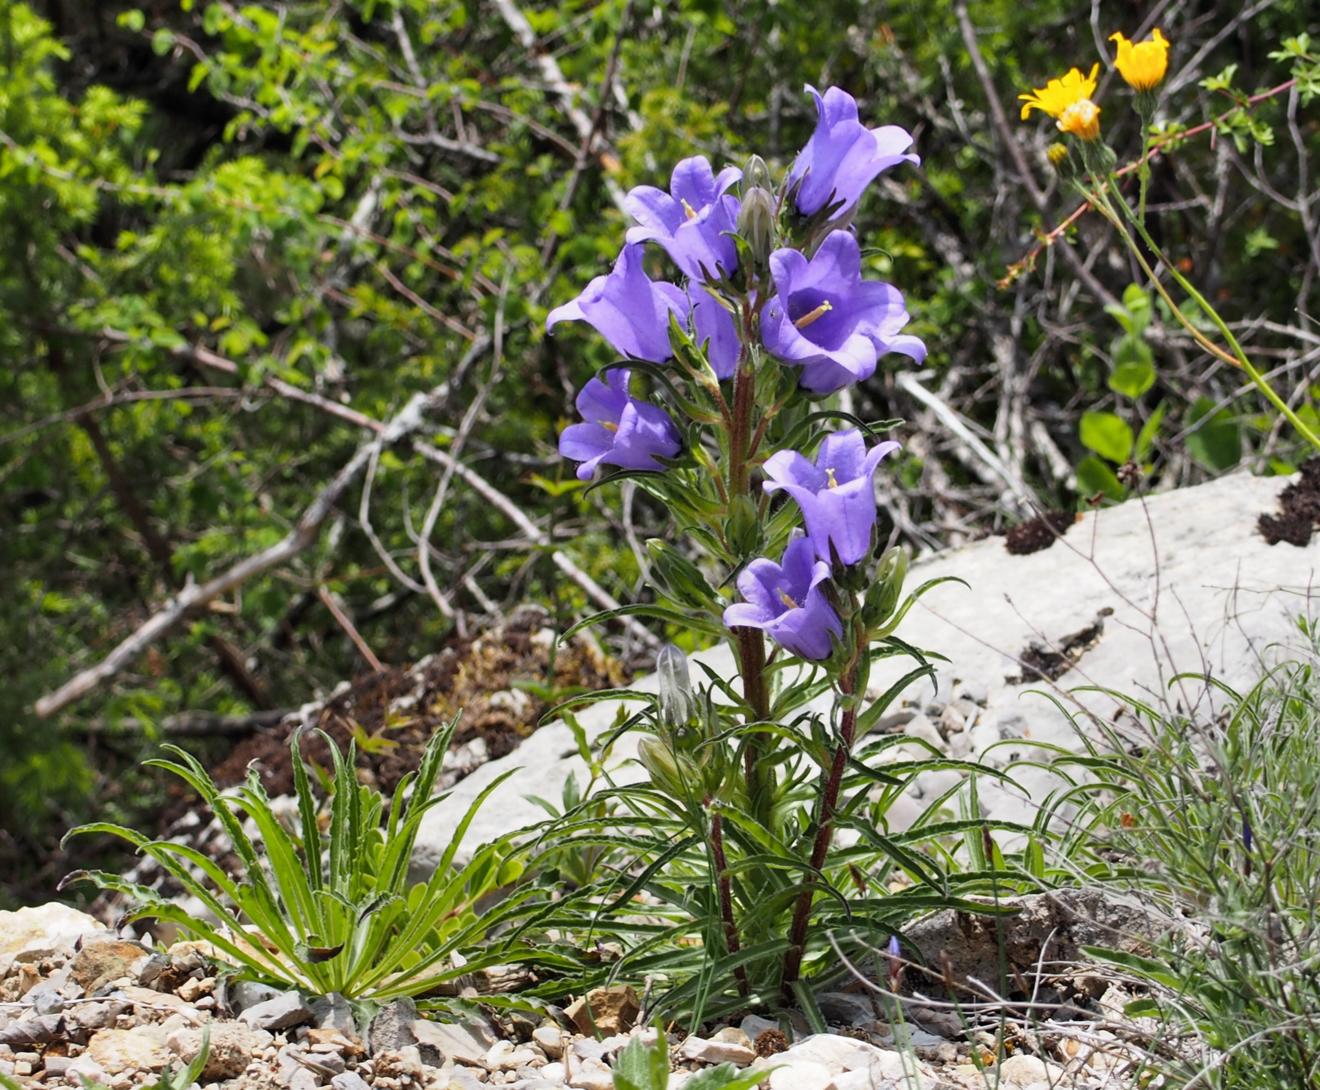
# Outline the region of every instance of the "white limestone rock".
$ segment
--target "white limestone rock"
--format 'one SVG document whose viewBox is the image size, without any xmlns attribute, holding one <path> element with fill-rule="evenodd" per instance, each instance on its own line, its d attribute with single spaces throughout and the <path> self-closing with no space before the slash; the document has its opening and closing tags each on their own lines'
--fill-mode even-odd
<svg viewBox="0 0 1320 1090">
<path fill-rule="evenodd" d="M 1213 482 L 1086 514 L 1049 548 L 1026 556 L 1009 555 L 999 537 L 921 558 L 911 567 L 909 589 L 927 580 L 956 575 L 971 586 L 945 583 L 928 593 L 908 615 L 899 634 L 911 644 L 946 655 L 937 694 L 928 686 L 908 690 L 908 720 L 934 702 L 974 713 L 958 743 L 959 752 L 1000 764 L 1037 754 L 1036 742 L 1081 747 L 1074 725 L 1037 689 L 1108 720 L 1117 705 L 1103 694 L 1073 691 L 1092 684 L 1158 700 L 1165 694 L 1169 678 L 1182 671 L 1208 672 L 1231 686 L 1247 685 L 1299 640 L 1295 618 L 1320 611 L 1320 550 L 1267 545 L 1255 529 L 1258 514 L 1272 510 L 1287 479 L 1234 474 Z M 433 859 L 438 858 L 471 801 L 497 777 L 515 770 L 473 822 L 465 841 L 470 846 L 539 820 L 545 815 L 527 796 L 556 797 L 569 774 L 584 782 L 585 770 L 568 726 L 554 722 L 534 732 L 515 752 L 480 767 L 426 816 L 418 844 Z M 1016 772 L 1021 791 L 983 780 L 980 800 L 988 817 L 1028 821 L 1052 785 L 1048 771 L 1027 769 Z M 1054 650 L 1098 622 L 1094 640 L 1074 652 L 1075 661 L 1056 681 L 1024 680 L 1019 655 L 1035 640 Z M 579 710 L 578 721 L 593 739 L 614 725 L 624 704 L 604 701 Z M 1187 709 L 1209 715 L 1223 698 L 1206 686 L 1184 681 L 1173 695 Z M 613 747 L 616 782 L 636 781 L 635 738 L 625 735 Z M 876 664 L 870 683 L 873 694 L 890 685 L 910 664 L 891 659 Z M 723 644 L 697 657 L 727 678 L 735 674 L 730 651 Z M 920 801 L 890 813 L 890 829 L 900 829 L 922 812 Z M 653 693 L 656 678 L 640 678 L 632 687 Z"/>
</svg>

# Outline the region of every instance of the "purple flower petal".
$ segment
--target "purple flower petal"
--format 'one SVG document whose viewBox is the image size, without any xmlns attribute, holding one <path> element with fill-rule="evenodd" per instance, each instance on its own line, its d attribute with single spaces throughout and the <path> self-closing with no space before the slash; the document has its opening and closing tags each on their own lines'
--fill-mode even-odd
<svg viewBox="0 0 1320 1090">
<path fill-rule="evenodd" d="M 638 223 L 625 234 L 630 245 L 652 240 L 658 242 L 686 275 L 696 280 L 731 275 L 737 268 L 737 249 L 726 233 L 735 231 L 739 203 L 737 198 L 723 192 L 740 178 L 741 172 L 728 167 L 716 177 L 706 157 L 696 156 L 680 161 L 673 170 L 669 194 L 650 186 L 636 187 L 625 196 L 625 209 Z"/>
<path fill-rule="evenodd" d="M 698 343 L 705 343 L 707 358 L 717 377 L 722 380 L 731 378 L 736 372 L 741 350 L 741 346 L 736 323 L 733 316 L 703 288 L 694 285 L 688 290 L 692 301 L 692 329 Z"/>
<path fill-rule="evenodd" d="M 793 451 L 780 451 L 767 460 L 763 468 L 769 478 L 763 486 L 767 492 L 784 490 L 795 500 L 802 514 L 808 541 L 821 562 L 832 562 L 835 557 L 843 564 L 854 564 L 870 553 L 876 514 L 873 477 L 880 460 L 900 447 L 891 440 L 867 450 L 860 430 L 850 429 L 831 434 L 823 441 L 814 463 Z"/>
<path fill-rule="evenodd" d="M 809 260 L 798 251 L 783 249 L 773 252 L 769 261 L 775 292 L 761 310 L 762 339 L 767 349 L 780 359 L 801 367 L 800 385 L 815 393 L 829 393 L 871 376 L 879 356 L 894 349 L 910 355 L 925 351 L 919 340 L 899 333 L 909 319 L 901 294 L 889 284 L 861 279 L 860 249 L 855 238 L 847 231 L 832 231 Z"/>
<path fill-rule="evenodd" d="M 788 545 L 780 565 L 762 557 L 752 561 L 737 578 L 737 586 L 746 601 L 728 606 L 723 616 L 728 627 L 749 627 L 761 629 L 784 648 L 805 658 L 817 660 L 828 657 L 832 649 L 832 639 L 843 634 L 842 624 L 819 585 L 829 578 L 829 566 L 814 559 L 811 543 L 797 536 Z"/>
<path fill-rule="evenodd" d="M 856 205 L 867 185 L 881 172 L 903 162 L 920 163 L 919 157 L 908 150 L 913 142 L 910 133 L 897 126 L 883 126 L 869 131 L 859 120 L 856 100 L 838 87 L 829 87 L 823 96 L 809 85 L 804 89 L 815 98 L 819 121 L 806 146 L 799 152 L 789 173 L 790 184 L 800 183 L 796 197 L 797 208 L 803 215 L 811 215 L 830 204 L 842 202 L 836 215 L 843 216 Z"/>
<path fill-rule="evenodd" d="M 662 409 L 628 395 L 629 370 L 618 368 L 606 372 L 606 382 L 592 378 L 579 393 L 575 403 L 585 419 L 583 423 L 571 425 L 560 434 L 559 447 L 561 456 L 581 463 L 576 472 L 579 479 L 590 479 L 600 464 L 635 470 L 660 471 L 666 467 L 658 459 L 674 457 L 682 449 L 678 430 Z"/>
<path fill-rule="evenodd" d="M 581 320 L 589 322 L 621 355 L 661 363 L 672 355 L 669 340 L 669 313 L 674 312 L 686 321 L 687 307 L 685 294 L 674 285 L 652 282 L 643 268 L 640 245 L 630 244 L 624 246 L 610 274 L 594 278 L 577 298 L 551 311 L 545 324 L 548 331 L 561 320 Z"/>
</svg>

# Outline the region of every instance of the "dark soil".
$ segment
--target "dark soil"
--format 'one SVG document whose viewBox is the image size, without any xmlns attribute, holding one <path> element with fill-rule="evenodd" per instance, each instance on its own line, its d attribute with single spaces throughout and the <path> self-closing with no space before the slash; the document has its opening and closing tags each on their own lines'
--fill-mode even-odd
<svg viewBox="0 0 1320 1090">
<path fill-rule="evenodd" d="M 322 730 L 344 750 L 356 738 L 360 778 L 390 794 L 405 774 L 417 767 L 421 754 L 433 733 L 461 713 L 452 744 L 456 748 L 478 737 L 484 740 L 488 760 L 506 755 L 534 730 L 550 703 L 577 689 L 598 689 L 623 684 L 628 677 L 620 665 L 604 656 L 589 638 L 576 639 L 551 651 L 544 612 L 533 607 L 516 611 L 501 627 L 455 643 L 415 666 L 359 675 L 348 688 L 305 715 L 290 715 L 273 728 L 242 740 L 210 772 L 221 788 L 240 783 L 254 761 L 271 796 L 292 793 L 291 735 L 300 726 Z M 322 767 L 329 767 L 328 750 L 321 736 L 305 728 L 302 753 Z M 190 794 L 181 794 L 182 809 L 196 802 Z"/>
<path fill-rule="evenodd" d="M 1065 511 L 1049 511 L 1009 529 L 1005 535 L 1005 547 L 1011 555 L 1027 555 L 1047 548 L 1066 532 L 1076 519 L 1076 513 Z"/>
<path fill-rule="evenodd" d="M 1301 547 L 1309 546 L 1314 529 L 1320 528 L 1320 456 L 1309 458 L 1301 467 L 1299 477 L 1282 491 L 1279 497 L 1280 514 L 1260 514 L 1257 527 L 1269 545 L 1275 545 L 1282 542 Z"/>
<path fill-rule="evenodd" d="M 1023 669 L 1022 675 L 1005 677 L 1006 684 L 1022 684 L 1034 681 L 1056 681 L 1076 665 L 1086 651 L 1095 646 L 1103 635 L 1105 618 L 1113 613 L 1107 608 L 1099 612 L 1093 623 L 1063 638 L 1057 645 L 1047 646 L 1033 640 L 1017 658 Z"/>
</svg>

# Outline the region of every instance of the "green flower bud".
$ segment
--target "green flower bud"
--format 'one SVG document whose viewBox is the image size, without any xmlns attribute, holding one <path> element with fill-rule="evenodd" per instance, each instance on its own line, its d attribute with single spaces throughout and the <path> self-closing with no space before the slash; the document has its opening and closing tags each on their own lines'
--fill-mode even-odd
<svg viewBox="0 0 1320 1090">
<path fill-rule="evenodd" d="M 664 594 L 677 604 L 691 608 L 705 610 L 710 608 L 717 600 L 716 594 L 695 564 L 674 548 L 658 538 L 651 538 L 645 544 L 651 559 L 650 579 Z"/>
<path fill-rule="evenodd" d="M 737 221 L 737 231 L 746 242 L 756 262 L 765 262 L 774 246 L 777 223 L 777 201 L 771 189 L 770 173 L 764 161 L 758 156 L 752 156 L 744 170 L 741 205 Z"/>
<path fill-rule="evenodd" d="M 638 742 L 638 759 L 650 777 L 653 785 L 672 797 L 680 799 L 688 797 L 696 783 L 697 778 L 687 759 L 677 755 L 660 739 L 654 736 L 646 736 Z"/>
<path fill-rule="evenodd" d="M 885 627 L 899 607 L 910 558 L 908 550 L 900 545 L 889 549 L 883 554 L 875 572 L 875 579 L 865 595 L 862 613 L 862 621 L 872 638 L 889 634 Z"/>
<path fill-rule="evenodd" d="M 691 686 L 687 657 L 676 645 L 670 643 L 664 645 L 657 656 L 656 669 L 659 684 L 658 697 L 660 719 L 668 725 L 678 727 L 686 725 L 696 712 L 696 703 Z"/>
</svg>

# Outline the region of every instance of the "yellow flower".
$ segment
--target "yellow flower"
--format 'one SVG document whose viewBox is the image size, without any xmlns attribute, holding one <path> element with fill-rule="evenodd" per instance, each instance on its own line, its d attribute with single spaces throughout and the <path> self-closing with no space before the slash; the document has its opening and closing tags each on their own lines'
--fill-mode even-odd
<svg viewBox="0 0 1320 1090">
<path fill-rule="evenodd" d="M 1059 129 L 1086 141 L 1098 137 L 1100 109 L 1091 99 L 1096 87 L 1099 63 L 1085 76 L 1075 67 L 1062 77 L 1050 80 L 1046 86 L 1018 96 L 1025 102 L 1021 111 L 1021 119 L 1026 119 L 1032 109 L 1039 109 L 1055 119 Z"/>
<path fill-rule="evenodd" d="M 1116 65 L 1121 75 L 1128 84 L 1137 91 L 1150 91 L 1162 81 L 1167 71 L 1169 43 L 1159 29 L 1154 29 L 1151 39 L 1134 43 L 1130 41 L 1119 31 L 1111 35 L 1109 40 L 1118 42 Z"/>
</svg>

